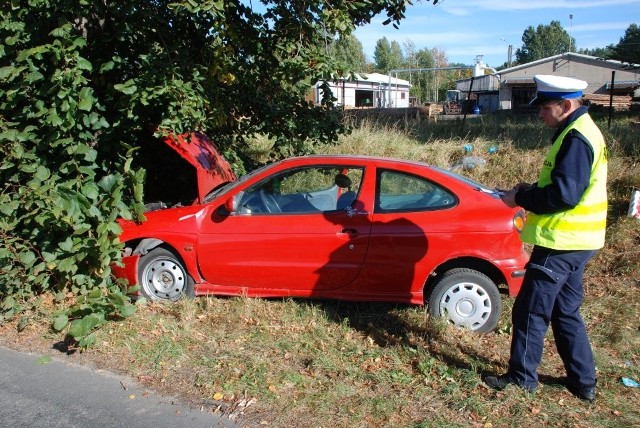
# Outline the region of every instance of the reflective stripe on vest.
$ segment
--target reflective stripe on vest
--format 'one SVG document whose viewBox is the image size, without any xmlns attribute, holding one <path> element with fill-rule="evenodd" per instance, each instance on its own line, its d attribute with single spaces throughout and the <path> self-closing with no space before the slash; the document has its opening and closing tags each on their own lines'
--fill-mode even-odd
<svg viewBox="0 0 640 428">
<path fill-rule="evenodd" d="M 556 213 L 540 215 L 528 212 L 526 222 L 521 237 L 524 242 L 560 250 L 587 250 L 598 249 L 604 247 L 606 225 L 607 207 L 606 181 L 607 173 L 607 166 L 606 147 L 602 134 L 588 114 L 583 114 L 567 126 L 554 142 L 541 169 L 538 184 L 539 188 L 551 184 L 551 172 L 555 166 L 555 159 L 564 138 L 570 130 L 575 129 L 583 135 L 594 151 L 594 159 L 591 171 L 590 183 L 577 206 L 569 210 Z"/>
</svg>

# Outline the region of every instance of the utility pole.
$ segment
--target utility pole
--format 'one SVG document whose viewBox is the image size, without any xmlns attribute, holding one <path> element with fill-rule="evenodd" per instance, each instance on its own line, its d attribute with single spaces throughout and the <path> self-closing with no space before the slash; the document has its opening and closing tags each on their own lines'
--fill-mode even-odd
<svg viewBox="0 0 640 428">
<path fill-rule="evenodd" d="M 507 68 L 510 68 L 511 66 L 512 53 L 513 45 L 507 42 L 507 40 L 503 37 L 501 37 L 501 40 L 508 44 L 508 51 L 507 64 Z"/>
<path fill-rule="evenodd" d="M 569 14 L 570 21 L 569 44 L 569 52 L 572 52 L 572 25 L 573 13 Z"/>
</svg>

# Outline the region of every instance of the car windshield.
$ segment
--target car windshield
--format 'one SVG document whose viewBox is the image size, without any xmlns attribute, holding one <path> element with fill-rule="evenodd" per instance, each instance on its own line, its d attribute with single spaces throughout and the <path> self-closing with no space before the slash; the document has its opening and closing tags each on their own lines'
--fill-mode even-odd
<svg viewBox="0 0 640 428">
<path fill-rule="evenodd" d="M 234 188 L 255 175 L 261 172 L 265 169 L 271 165 L 266 165 L 240 177 L 236 181 L 228 182 L 214 189 L 207 194 L 204 199 L 204 203 L 207 203 L 211 201 L 216 197 Z"/>
</svg>

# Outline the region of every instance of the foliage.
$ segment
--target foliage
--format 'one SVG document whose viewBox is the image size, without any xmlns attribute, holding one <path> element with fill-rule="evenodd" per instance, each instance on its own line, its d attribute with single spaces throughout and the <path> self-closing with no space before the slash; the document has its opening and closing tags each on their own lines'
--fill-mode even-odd
<svg viewBox="0 0 640 428">
<path fill-rule="evenodd" d="M 550 25 L 538 25 L 535 30 L 531 25 L 524 32 L 522 38 L 523 46 L 517 49 L 515 53 L 517 64 L 523 64 L 540 59 L 570 51 L 570 47 L 575 47 L 575 41 L 564 29 L 559 21 L 551 21 Z"/>
<path fill-rule="evenodd" d="M 384 74 L 387 74 L 390 70 L 399 69 L 404 62 L 402 50 L 398 42 L 396 41 L 389 42 L 385 36 L 377 41 L 374 53 L 375 68 Z"/>
<path fill-rule="evenodd" d="M 21 7 L 14 1 L 14 8 L 0 15 L 0 36 L 5 42 L 0 53 L 0 112 L 0 149 L 2 156 L 0 167 L 0 209 L 3 215 L 0 221 L 0 294 L 4 318 L 11 318 L 23 308 L 29 296 L 47 291 L 56 293 L 61 300 L 67 290 L 83 299 L 91 294 L 98 325 L 103 319 L 129 315 L 133 311 L 119 286 L 109 280 L 111 263 L 119 257 L 117 216 L 131 218 L 140 206 L 135 204 L 139 173 L 130 170 L 125 157 L 112 152 L 108 163 L 102 155 L 108 147 L 100 143 L 101 136 L 113 137 L 113 120 L 106 117 L 106 109 L 93 84 L 91 74 L 96 68 L 86 57 L 87 41 L 67 20 L 50 17 L 45 4 L 34 2 L 33 6 Z M 121 147 L 121 154 L 127 154 L 126 147 Z M 58 326 L 67 325 L 59 321 Z"/>
<path fill-rule="evenodd" d="M 612 58 L 614 45 L 612 43 L 606 47 L 602 48 L 594 48 L 590 49 L 588 48 L 584 48 L 578 49 L 578 53 L 582 54 L 596 57 L 601 58 L 608 59 Z"/>
<path fill-rule="evenodd" d="M 331 51 L 333 59 L 342 63 L 343 63 L 346 70 L 352 71 L 360 73 L 367 71 L 367 63 L 362 44 L 354 35 L 351 34 L 347 35 L 340 35 L 338 39 L 331 44 Z"/>
<path fill-rule="evenodd" d="M 624 35 L 616 46 L 612 48 L 613 52 L 610 58 L 635 64 L 640 64 L 640 27 L 634 23 L 627 28 Z"/>
<path fill-rule="evenodd" d="M 382 12 L 394 26 L 403 18 L 407 3 L 402 0 L 366 0 L 355 3 L 265 1 L 256 10 L 247 1 L 133 0 L 106 2 L 95 0 L 13 0 L 0 9 L 0 221 L 0 295 L 4 317 L 16 316 L 30 296 L 52 291 L 61 300 L 69 296 L 77 305 L 56 321 L 55 328 L 66 328 L 71 319 L 71 335 L 89 345 L 89 331 L 107 319 L 129 315 L 133 308 L 124 300 L 122 287 L 111 280 L 111 267 L 120 257 L 118 217 L 141 218 L 144 171 L 129 167 L 136 152 L 136 136 L 150 129 L 158 135 L 200 130 L 216 140 L 239 172 L 245 168 L 247 140 L 260 133 L 276 140 L 271 158 L 312 151 L 315 144 L 335 141 L 343 128 L 327 91 L 320 107 L 305 101 L 306 90 L 319 79 L 328 78 L 341 66 L 323 49 L 334 34 L 348 33 Z"/>
<path fill-rule="evenodd" d="M 619 44 L 611 44 L 603 48 L 583 49 L 579 49 L 578 53 L 584 54 L 606 59 L 612 59 L 635 64 L 640 64 L 640 27 L 636 24 L 631 24 L 626 30 L 624 36 L 620 38 Z"/>
<path fill-rule="evenodd" d="M 390 70 L 400 69 L 405 70 L 397 73 L 393 73 L 393 77 L 397 77 L 409 81 L 411 85 L 410 92 L 411 96 L 416 98 L 418 103 L 436 102 L 445 98 L 446 91 L 455 87 L 456 80 L 471 77 L 472 73 L 469 66 L 462 64 L 449 64 L 445 51 L 438 48 L 424 48 L 417 50 L 414 42 L 408 39 L 404 44 L 404 52 L 397 41 L 390 42 L 384 37 L 377 41 L 374 55 L 375 61 L 374 67 L 380 72 L 388 74 Z M 414 69 L 425 69 L 453 67 L 458 66 L 463 69 L 416 71 L 406 71 Z"/>
<path fill-rule="evenodd" d="M 431 81 L 430 76 L 427 72 L 421 71 L 419 72 L 403 72 L 398 74 L 398 77 L 409 81 L 411 85 L 410 91 L 410 95 L 421 102 L 432 99 L 432 95 L 436 89 Z M 417 50 L 414 42 L 408 39 L 404 44 L 404 63 L 401 68 L 408 69 L 421 69 L 432 68 L 436 65 L 431 51 L 425 48 Z"/>
</svg>

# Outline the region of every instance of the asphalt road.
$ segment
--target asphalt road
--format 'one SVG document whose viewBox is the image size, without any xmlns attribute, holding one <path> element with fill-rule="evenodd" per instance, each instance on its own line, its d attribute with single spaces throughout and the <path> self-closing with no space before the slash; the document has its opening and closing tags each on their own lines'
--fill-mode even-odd
<svg viewBox="0 0 640 428">
<path fill-rule="evenodd" d="M 106 427 L 115 428 L 119 427 L 136 428 L 192 427 L 237 428 L 236 424 L 227 419 L 180 404 L 177 398 L 156 395 L 129 378 L 104 371 L 66 363 L 60 360 L 44 358 L 37 355 L 22 353 L 0 347 L 0 427 L 53 427 Z"/>
</svg>

